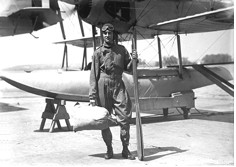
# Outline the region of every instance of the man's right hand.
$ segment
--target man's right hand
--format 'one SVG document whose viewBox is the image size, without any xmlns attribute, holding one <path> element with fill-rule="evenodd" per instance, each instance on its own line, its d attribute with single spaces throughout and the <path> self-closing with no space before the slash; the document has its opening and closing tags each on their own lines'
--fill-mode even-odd
<svg viewBox="0 0 236 167">
<path fill-rule="evenodd" d="M 132 59 L 138 59 L 138 55 L 136 50 L 132 50 Z"/>
</svg>

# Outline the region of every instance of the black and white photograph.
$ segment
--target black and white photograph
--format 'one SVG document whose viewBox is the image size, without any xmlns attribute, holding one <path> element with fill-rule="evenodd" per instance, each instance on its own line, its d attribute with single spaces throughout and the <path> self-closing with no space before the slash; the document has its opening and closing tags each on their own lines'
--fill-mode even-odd
<svg viewBox="0 0 236 167">
<path fill-rule="evenodd" d="M 78 167 L 119 167 L 123 166 L 138 167 L 195 167 L 234 166 L 234 0 L 6 0 L 0 0 L 0 44 L 1 48 L 0 79 L 0 165 L 6 167 Z"/>
</svg>

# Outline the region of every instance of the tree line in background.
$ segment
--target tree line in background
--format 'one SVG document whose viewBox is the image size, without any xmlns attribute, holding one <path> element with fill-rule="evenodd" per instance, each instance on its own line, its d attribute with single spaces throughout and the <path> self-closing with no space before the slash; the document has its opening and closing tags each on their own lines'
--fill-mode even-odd
<svg viewBox="0 0 236 167">
<path fill-rule="evenodd" d="M 206 55 L 201 59 L 200 63 L 202 64 L 219 63 L 223 63 L 232 62 L 233 60 L 232 56 L 231 56 L 228 54 L 208 54 L 210 55 Z M 167 56 L 169 57 L 164 56 L 162 62 L 162 64 L 165 68 L 165 66 L 178 65 L 178 58 L 174 56 Z M 196 62 L 192 62 L 185 57 L 182 57 L 182 63 L 183 65 L 187 65 L 196 64 Z M 147 64 L 147 62 L 145 60 L 139 59 L 139 66 L 146 66 Z M 159 62 L 157 61 L 154 62 L 148 65 L 155 66 L 159 66 Z"/>
</svg>

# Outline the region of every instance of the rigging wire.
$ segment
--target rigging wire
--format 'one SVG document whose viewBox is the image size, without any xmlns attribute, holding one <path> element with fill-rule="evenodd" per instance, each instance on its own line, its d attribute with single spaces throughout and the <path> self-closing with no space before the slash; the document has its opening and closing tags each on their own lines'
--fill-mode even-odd
<svg viewBox="0 0 236 167">
<path fill-rule="evenodd" d="M 211 2 L 211 9 L 210 7 L 211 10 L 215 8 L 214 7 L 216 3 L 216 2 L 217 1 L 213 0 Z"/>
<path fill-rule="evenodd" d="M 125 42 L 128 37 L 128 40 L 127 41 L 131 40 L 132 36 L 131 34 L 127 33 L 125 37 L 121 39 L 124 39 Z M 122 38 L 122 35 L 121 36 Z"/>
<path fill-rule="evenodd" d="M 150 12 L 151 12 L 151 10 L 157 6 L 153 5 L 150 9 L 145 12 L 141 17 L 141 14 L 138 20 L 141 20 L 144 16 Z M 144 11 L 144 10 L 143 9 L 143 11 Z"/>
<path fill-rule="evenodd" d="M 152 62 L 155 57 L 156 57 L 158 52 L 154 46 L 152 45 L 155 40 L 154 38 L 151 42 L 148 42 L 148 46 L 141 51 L 140 50 L 139 55 L 142 55 L 144 51 L 145 51 L 150 48 L 150 45 L 154 50 L 154 51 L 156 54 L 150 58 L 148 62 L 145 63 L 149 66 L 150 66 L 150 62 Z"/>
<path fill-rule="evenodd" d="M 210 9 L 205 5 L 207 4 L 204 4 L 200 1 L 202 0 L 198 0 L 197 2 L 196 0 L 196 4 L 198 1 L 199 8 L 201 4 L 202 8 L 204 8 L 206 11 Z M 207 1 L 211 4 L 211 2 L 212 0 Z"/>
<path fill-rule="evenodd" d="M 179 15 L 177 17 L 180 17 L 181 16 L 181 12 L 179 11 L 179 8 L 181 3 L 180 1 L 176 2 L 177 13 L 178 12 L 177 15 Z M 180 13 L 179 12 L 180 12 Z"/>
<path fill-rule="evenodd" d="M 139 15 L 136 19 L 136 21 L 138 21 L 145 10 L 148 6 L 150 4 L 151 0 L 149 0 L 149 1 L 143 9 Z M 143 16 L 142 15 L 142 17 L 143 17 Z"/>
<path fill-rule="evenodd" d="M 192 8 L 194 3 L 194 2 L 193 0 L 192 2 L 185 14 L 186 17 Z"/>
<path fill-rule="evenodd" d="M 146 4 L 144 8 L 142 10 L 137 18 L 136 22 L 137 21 L 138 23 L 138 20 L 142 19 L 144 16 L 150 12 L 150 10 L 151 10 L 156 6 L 151 7 L 151 9 L 147 11 L 146 10 L 147 8 L 150 4 L 151 0 L 149 0 Z M 149 62 L 150 62 L 156 57 L 158 52 L 157 50 L 152 44 L 155 40 L 154 38 L 153 41 L 149 42 L 148 40 L 144 38 L 143 34 L 138 31 L 136 32 L 139 33 L 140 36 L 142 36 L 142 38 L 146 40 L 149 44 L 146 48 L 145 48 L 140 52 L 142 53 L 148 48 L 151 46 L 155 51 L 156 53 L 151 59 Z M 174 38 L 173 36 L 168 43 Z M 172 49 L 173 47 L 173 45 L 175 41 L 174 41 L 172 45 Z"/>
<path fill-rule="evenodd" d="M 151 46 L 155 51 L 157 51 L 155 47 L 152 46 L 154 45 L 152 45 L 155 40 L 155 38 L 150 42 L 148 42 L 148 46 L 141 51 L 140 50 L 140 54 L 141 54 Z"/>
<path fill-rule="evenodd" d="M 174 35 L 167 38 L 172 38 L 170 39 L 169 40 L 165 45 L 162 41 L 161 39 L 161 43 L 166 52 L 168 57 L 170 57 L 170 52 L 173 50 L 170 51 L 169 52 L 165 46 L 167 46 L 170 42 L 174 40 L 175 36 Z M 173 42 L 172 44 L 172 49 L 173 47 Z"/>
<path fill-rule="evenodd" d="M 147 14 L 151 11 L 150 10 L 146 11 L 147 8 L 150 4 L 151 0 L 149 0 L 146 4 L 144 8 L 142 10 L 137 18 L 136 22 L 137 20 L 137 22 L 141 19 Z M 149 62 L 153 60 L 157 55 L 158 52 L 156 48 L 155 47 L 154 48 L 152 44 L 155 40 L 154 38 L 153 41 L 149 42 L 146 38 L 146 41 L 150 44 L 140 52 L 143 53 L 148 47 L 152 46 L 156 52 L 155 56 L 151 58 L 151 60 Z M 168 56 L 170 57 L 170 53 L 172 50 L 176 39 L 174 35 L 168 42 L 168 43 L 172 41 L 173 41 L 170 52 L 167 51 Z M 142 38 L 145 39 L 143 35 L 143 34 L 138 31 L 137 31 Z M 152 10 L 155 6 L 152 6 L 154 7 L 151 7 Z M 165 48 L 164 46 L 165 50 L 168 50 Z M 180 1 L 179 4 L 181 3 Z M 183 6 L 182 9 L 183 11 Z M 162 44 L 164 47 L 163 43 Z"/>
<path fill-rule="evenodd" d="M 166 45 L 170 43 L 175 37 L 176 36 L 173 35 L 169 36 L 169 37 L 165 39 L 166 40 L 168 39 L 170 40 L 166 43 Z M 170 39 L 169 39 L 169 38 L 170 38 Z M 164 41 L 164 40 L 163 40 L 163 41 Z"/>
<path fill-rule="evenodd" d="M 157 53 L 156 49 L 152 46 L 152 44 L 155 40 L 154 38 L 151 43 L 150 41 L 149 43 L 149 40 L 144 38 L 143 34 L 141 33 L 137 30 L 137 32 L 144 40 L 145 41 L 148 43 L 148 46 L 138 53 L 140 55 L 148 48 L 151 46 L 153 47 L 153 50 L 154 48 Z M 145 60 L 144 64 L 145 63 L 147 67 L 148 67 L 152 66 L 147 62 Z M 157 55 L 153 56 L 149 62 L 153 60 L 155 58 L 153 57 L 157 57 L 155 56 Z"/>
<path fill-rule="evenodd" d="M 142 36 L 143 40 L 144 38 L 146 42 L 150 44 L 148 45 L 151 46 L 156 50 L 157 49 L 153 47 L 152 44 L 155 40 L 156 39 L 153 39 L 152 42 L 149 42 L 147 38 L 146 40 L 142 33 L 140 33 L 137 29 L 137 33 L 141 36 Z M 144 50 L 148 49 L 146 48 L 144 49 L 142 50 Z"/>
<path fill-rule="evenodd" d="M 171 52 L 174 46 L 176 39 L 177 39 L 175 35 L 174 37 L 170 51 Z M 171 60 L 173 59 L 169 59 L 172 61 L 168 64 L 170 65 L 175 63 Z M 169 52 L 168 55 L 170 55 L 170 54 Z M 172 56 L 168 56 L 170 57 Z"/>
<path fill-rule="evenodd" d="M 204 8 L 206 11 L 209 10 L 206 6 L 207 5 L 205 5 L 200 1 L 202 0 L 195 0 L 197 1 L 192 1 L 191 4 L 185 14 L 185 16 L 189 15 L 189 14 L 191 10 L 192 9 L 197 7 L 200 8 L 197 6 L 200 6 L 201 4 L 202 8 Z M 210 6 L 212 6 L 212 0 L 210 0 L 209 0 L 210 2 Z M 214 7 L 215 1 L 214 0 L 213 1 L 214 1 L 213 4 Z M 198 5 L 194 5 L 197 3 L 198 3 Z M 210 8 L 211 10 L 212 8 L 213 7 Z"/>
<path fill-rule="evenodd" d="M 215 45 L 216 42 L 221 38 L 222 38 L 223 35 L 225 35 L 226 31 L 223 31 L 216 39 L 213 43 L 209 46 L 208 47 L 201 55 L 202 56 L 200 56 L 193 62 L 198 62 L 200 59 L 201 58 L 206 55 L 204 54 L 214 45 Z"/>
<path fill-rule="evenodd" d="M 166 40 L 170 38 L 171 38 L 167 43 L 167 44 L 165 44 L 164 44 L 162 39 L 161 41 L 160 41 L 162 46 L 167 54 L 167 56 L 165 56 L 170 58 L 171 57 L 170 53 L 172 52 L 173 48 L 176 38 L 176 36 L 172 35 L 174 36 L 171 36 L 165 39 L 164 40 Z M 170 44 L 171 41 L 173 41 L 170 50 L 169 48 L 169 52 L 166 47 L 166 46 L 169 42 Z M 169 65 L 171 65 L 171 63 L 174 63 L 172 59 L 169 59 L 173 62 L 169 62 L 168 66 Z"/>
<path fill-rule="evenodd" d="M 182 15 L 184 8 L 185 3 L 183 2 L 181 6 L 181 10 L 180 15 L 182 18 Z"/>
</svg>

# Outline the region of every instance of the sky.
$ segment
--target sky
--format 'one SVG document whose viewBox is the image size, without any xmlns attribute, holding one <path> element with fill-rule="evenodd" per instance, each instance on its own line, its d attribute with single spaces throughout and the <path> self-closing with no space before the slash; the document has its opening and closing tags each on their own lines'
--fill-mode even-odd
<svg viewBox="0 0 236 167">
<path fill-rule="evenodd" d="M 53 44 L 53 42 L 60 41 L 63 39 L 61 34 L 60 25 L 56 23 L 56 25 L 43 29 L 33 33 L 34 36 L 27 34 L 18 35 L 7 37 L 0 37 L 1 54 L 0 69 L 6 68 L 19 65 L 48 64 L 58 64 L 59 68 L 61 66 L 64 48 L 64 44 Z M 234 56 L 234 30 L 228 30 L 226 31 L 222 31 L 205 33 L 181 35 L 181 40 L 182 56 L 187 58 L 191 61 L 198 62 L 207 54 L 228 54 Z M 147 62 L 158 61 L 157 39 L 152 39 L 150 40 L 142 40 L 137 43 L 139 57 Z M 67 39 L 74 39 L 82 37 L 77 16 L 72 14 L 69 18 L 64 21 L 64 25 Z M 162 47 L 162 56 L 171 56 L 173 55 L 177 57 L 177 49 L 176 38 L 172 35 L 161 35 Z M 81 63 L 83 52 L 84 49 L 72 46 L 68 46 L 69 63 Z M 84 27 L 86 36 L 90 37 L 92 36 L 91 25 L 84 23 Z M 127 50 L 131 52 L 131 42 L 126 43 L 122 43 L 127 49 Z M 92 48 L 87 50 L 89 59 L 93 52 Z M 33 36 L 39 37 L 37 39 Z"/>
</svg>

